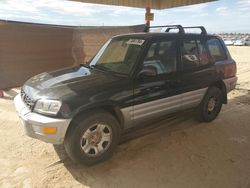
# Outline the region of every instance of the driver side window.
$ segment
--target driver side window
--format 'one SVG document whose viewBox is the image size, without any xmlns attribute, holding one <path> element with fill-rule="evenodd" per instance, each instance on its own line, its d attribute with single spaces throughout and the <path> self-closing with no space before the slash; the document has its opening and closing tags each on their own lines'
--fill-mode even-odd
<svg viewBox="0 0 250 188">
<path fill-rule="evenodd" d="M 170 40 L 168 41 L 164 41 L 160 42 L 152 43 L 148 51 L 146 58 L 144 59 L 143 66 L 144 69 L 150 68 L 150 69 L 155 71 L 156 73 L 156 75 L 169 73 L 177 71 L 176 70 L 176 52 L 177 54 L 176 45 L 176 41 L 174 40 Z"/>
</svg>

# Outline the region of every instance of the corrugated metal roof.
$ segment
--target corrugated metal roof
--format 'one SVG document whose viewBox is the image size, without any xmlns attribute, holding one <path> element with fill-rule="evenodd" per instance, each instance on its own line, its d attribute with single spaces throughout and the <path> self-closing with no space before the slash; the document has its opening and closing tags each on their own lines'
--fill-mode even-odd
<svg viewBox="0 0 250 188">
<path fill-rule="evenodd" d="M 216 1 L 218 0 L 70 0 L 72 1 L 76 1 L 88 3 L 101 4 L 111 5 L 122 6 L 133 7 L 142 8 L 146 8 L 144 7 L 149 6 L 153 9 L 164 9 L 182 6 L 191 5 L 196 4 L 209 2 Z"/>
</svg>

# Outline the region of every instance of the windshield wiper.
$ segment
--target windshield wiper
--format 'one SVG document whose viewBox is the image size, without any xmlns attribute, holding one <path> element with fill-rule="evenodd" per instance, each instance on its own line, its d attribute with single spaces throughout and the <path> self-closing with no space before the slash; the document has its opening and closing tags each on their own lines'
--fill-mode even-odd
<svg viewBox="0 0 250 188">
<path fill-rule="evenodd" d="M 103 66 L 97 65 L 90 65 L 82 63 L 79 65 L 82 66 L 86 68 L 91 69 L 95 68 L 102 71 L 111 71 L 109 69 Z"/>
<path fill-rule="evenodd" d="M 104 66 L 95 64 L 96 65 L 91 65 L 92 68 L 95 68 L 103 71 L 114 72 L 108 68 Z"/>
<path fill-rule="evenodd" d="M 94 69 L 92 68 L 94 67 L 87 64 L 82 63 L 79 65 L 89 69 Z"/>
<path fill-rule="evenodd" d="M 123 73 L 117 72 L 115 71 L 110 69 L 110 68 L 103 66 L 99 64 L 94 64 L 96 65 L 91 65 L 91 67 L 104 72 L 109 72 L 113 74 L 126 75 L 128 75 Z"/>
</svg>

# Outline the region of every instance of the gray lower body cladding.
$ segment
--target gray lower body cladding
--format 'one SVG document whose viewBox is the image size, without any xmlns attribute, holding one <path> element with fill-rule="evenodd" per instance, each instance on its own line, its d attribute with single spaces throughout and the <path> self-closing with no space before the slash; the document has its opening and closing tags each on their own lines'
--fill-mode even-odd
<svg viewBox="0 0 250 188">
<path fill-rule="evenodd" d="M 125 128 L 131 128 L 132 126 L 144 121 L 159 117 L 164 115 L 173 113 L 178 111 L 183 110 L 197 106 L 200 103 L 204 96 L 207 90 L 207 88 L 203 88 L 198 90 L 192 91 L 177 95 L 165 98 L 163 98 L 137 105 L 124 108 L 121 110 L 123 114 L 125 122 Z"/>
</svg>

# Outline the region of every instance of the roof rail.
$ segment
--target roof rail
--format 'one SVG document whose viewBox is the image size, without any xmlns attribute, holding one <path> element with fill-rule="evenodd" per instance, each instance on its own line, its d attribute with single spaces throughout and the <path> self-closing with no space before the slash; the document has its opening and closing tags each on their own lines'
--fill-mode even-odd
<svg viewBox="0 0 250 188">
<path fill-rule="evenodd" d="M 206 29 L 202 26 L 192 26 L 190 27 L 182 27 L 185 29 L 196 29 L 197 28 L 201 30 L 201 34 L 205 34 L 203 35 L 207 34 L 207 33 Z"/>
<path fill-rule="evenodd" d="M 167 32 L 168 32 L 172 29 L 178 29 L 180 34 L 182 33 L 186 33 L 185 32 L 182 26 L 180 25 L 165 25 L 161 26 L 149 26 L 151 27 L 145 26 L 145 28 L 144 32 L 149 32 L 149 29 L 152 28 L 168 28 L 164 31 Z"/>
<path fill-rule="evenodd" d="M 185 33 L 185 30 L 183 29 L 195 29 L 197 28 L 201 30 L 201 34 L 205 34 L 203 35 L 207 34 L 207 33 L 206 29 L 202 26 L 195 26 L 187 27 L 183 27 L 180 25 L 165 25 L 161 26 L 149 26 L 151 27 L 145 26 L 144 32 L 149 32 L 150 28 L 168 28 L 164 31 L 166 32 L 170 32 L 170 30 L 177 29 L 179 30 L 179 34 L 181 34 Z"/>
</svg>

